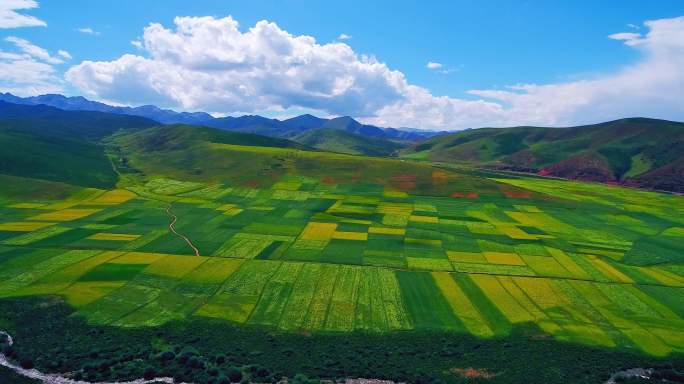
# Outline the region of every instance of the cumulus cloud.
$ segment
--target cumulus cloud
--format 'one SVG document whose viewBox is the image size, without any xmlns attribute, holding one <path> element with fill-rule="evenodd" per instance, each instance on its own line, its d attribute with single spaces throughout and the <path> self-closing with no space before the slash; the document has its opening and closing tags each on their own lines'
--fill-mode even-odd
<svg viewBox="0 0 684 384">
<path fill-rule="evenodd" d="M 338 40 L 348 40 L 352 38 L 352 37 L 353 36 L 343 33 L 338 36 Z"/>
<path fill-rule="evenodd" d="M 26 10 L 36 8 L 38 7 L 38 3 L 33 0 L 2 0 L 0 3 L 0 28 L 16 28 L 23 27 L 44 26 L 48 25 L 45 22 L 33 16 L 27 15 L 17 12 L 17 10 Z"/>
<path fill-rule="evenodd" d="M 167 106 L 229 113 L 236 111 L 248 112 L 294 108 L 304 108 L 358 116 L 371 116 L 380 108 L 401 99 L 406 80 L 401 72 L 393 71 L 374 58 L 356 54 L 349 45 L 342 43 L 318 44 L 312 36 L 294 36 L 271 22 L 261 21 L 243 33 L 238 28 L 238 22 L 229 17 L 219 19 L 211 17 L 179 17 L 174 20 L 175 29 L 168 29 L 159 24 L 152 24 L 146 27 L 140 40 L 145 56 L 126 54 L 113 61 L 85 61 L 69 69 L 66 74 L 67 79 L 90 96 L 122 103 L 157 103 Z"/>
<path fill-rule="evenodd" d="M 71 55 L 66 51 L 59 49 L 56 56 L 52 56 L 47 50 L 34 44 L 27 40 L 11 36 L 4 39 L 8 42 L 14 44 L 16 51 L 12 52 L 0 51 L 0 89 L 22 96 L 61 92 L 63 81 L 54 67 L 55 64 L 59 64 L 71 59 Z"/>
<path fill-rule="evenodd" d="M 85 27 L 81 28 L 78 28 L 77 31 L 84 34 L 95 35 L 95 36 L 100 35 L 100 32 L 96 31 L 89 27 Z"/>
<path fill-rule="evenodd" d="M 443 68 L 443 66 L 441 63 L 429 61 L 428 62 L 426 66 L 428 69 L 435 70 Z"/>
<path fill-rule="evenodd" d="M 177 17 L 172 28 L 150 23 L 136 44 L 141 54 L 126 54 L 111 61 L 85 61 L 68 69 L 66 79 L 91 97 L 124 104 L 156 103 L 162 106 L 225 113 L 293 110 L 300 108 L 333 115 L 351 115 L 378 125 L 445 129 L 526 124 L 545 125 L 569 125 L 637 115 L 684 120 L 684 21 L 684 17 L 645 22 L 646 31 L 642 34 L 626 32 L 609 36 L 641 52 L 642 56 L 639 61 L 616 72 L 584 80 L 549 84 L 521 84 L 498 89 L 471 90 L 467 99 L 433 95 L 429 90 L 409 83 L 403 73 L 372 57 L 357 54 L 349 45 L 342 42 L 320 44 L 311 36 L 290 34 L 272 22 L 261 21 L 243 32 L 234 18 L 193 17 Z M 427 64 L 431 70 L 445 70 L 435 62 Z"/>
</svg>

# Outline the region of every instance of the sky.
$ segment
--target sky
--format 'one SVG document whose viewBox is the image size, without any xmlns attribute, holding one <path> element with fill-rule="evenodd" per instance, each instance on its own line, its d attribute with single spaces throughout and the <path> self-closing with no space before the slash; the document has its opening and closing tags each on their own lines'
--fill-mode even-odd
<svg viewBox="0 0 684 384">
<path fill-rule="evenodd" d="M 118 105 L 153 105 L 185 111 L 205 111 L 218 115 L 259 114 L 282 118 L 307 112 L 324 117 L 348 115 L 367 123 L 384 126 L 450 130 L 521 125 L 568 126 L 639 116 L 684 121 L 684 0 L 526 1 L 344 1 L 144 1 L 0 0 L 0 91 L 25 96 L 52 93 L 79 96 Z"/>
</svg>

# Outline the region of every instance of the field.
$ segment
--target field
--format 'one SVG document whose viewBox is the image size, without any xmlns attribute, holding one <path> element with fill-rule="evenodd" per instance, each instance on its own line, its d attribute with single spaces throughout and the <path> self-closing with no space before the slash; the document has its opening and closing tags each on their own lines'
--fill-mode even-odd
<svg viewBox="0 0 684 384">
<path fill-rule="evenodd" d="M 61 200 L 6 200 L 0 210 L 0 298 L 60 294 L 88 323 L 129 328 L 159 326 L 174 320 L 212 319 L 291 332 L 348 332 L 356 330 L 381 334 L 401 330 L 431 330 L 470 334 L 483 339 L 509 335 L 515 327 L 532 324 L 557 340 L 609 348 L 625 348 L 657 356 L 684 352 L 684 203 L 682 197 L 612 187 L 534 178 L 491 178 L 416 165 L 417 173 L 390 174 L 383 183 L 368 175 L 354 182 L 347 174 L 321 178 L 286 172 L 266 186 L 239 182 L 180 181 L 156 176 L 112 191 L 92 190 Z M 200 250 L 198 257 L 184 240 L 169 231 L 168 206 L 178 218 L 175 228 Z"/>
</svg>

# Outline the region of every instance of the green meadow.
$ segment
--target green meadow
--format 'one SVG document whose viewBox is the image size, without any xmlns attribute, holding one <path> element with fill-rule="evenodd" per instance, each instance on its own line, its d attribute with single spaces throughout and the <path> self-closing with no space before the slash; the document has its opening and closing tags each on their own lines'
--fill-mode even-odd
<svg viewBox="0 0 684 384">
<path fill-rule="evenodd" d="M 227 158 L 200 176 L 190 166 L 179 170 L 160 153 L 151 165 L 142 154 L 118 170 L 121 180 L 116 190 L 83 189 L 64 198 L 4 199 L 0 208 L 0 298 L 59 295 L 90 324 L 130 328 L 149 327 L 202 318 L 291 332 L 347 333 L 357 331 L 381 334 L 412 330 L 443 331 L 473 335 L 483 339 L 507 336 L 518 326 L 533 324 L 555 340 L 608 348 L 624 348 L 659 357 L 684 352 L 684 197 L 594 184 L 451 170 L 425 164 L 287 149 L 210 144 Z M 170 212 L 178 218 L 174 228 L 201 252 L 197 257 L 187 241 L 169 230 Z M 209 151 L 203 162 L 219 156 Z M 241 162 L 248 171 L 232 168 Z"/>
</svg>

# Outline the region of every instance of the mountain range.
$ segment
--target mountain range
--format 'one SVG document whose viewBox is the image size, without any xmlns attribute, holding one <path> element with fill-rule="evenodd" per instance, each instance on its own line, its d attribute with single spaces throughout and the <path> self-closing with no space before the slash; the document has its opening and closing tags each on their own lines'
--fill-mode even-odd
<svg viewBox="0 0 684 384">
<path fill-rule="evenodd" d="M 348 116 L 326 119 L 306 114 L 283 120 L 273 119 L 255 115 L 246 115 L 238 117 L 216 117 L 204 112 L 179 112 L 150 105 L 136 107 L 114 106 L 99 102 L 89 100 L 81 96 L 69 97 L 58 94 L 50 94 L 28 97 L 21 97 L 8 93 L 0 93 L 0 101 L 17 104 L 32 105 L 46 105 L 69 111 L 93 111 L 144 117 L 165 124 L 181 124 L 198 125 L 238 132 L 256 133 L 267 136 L 283 138 L 293 138 L 305 132 L 318 129 L 333 129 L 342 130 L 354 135 L 406 142 L 422 140 L 445 132 L 408 129 L 385 128 L 363 124 Z"/>
</svg>

